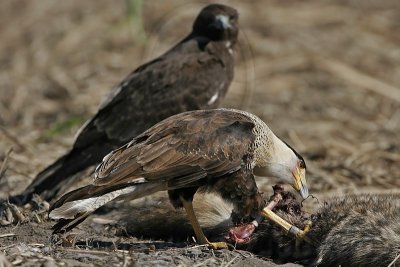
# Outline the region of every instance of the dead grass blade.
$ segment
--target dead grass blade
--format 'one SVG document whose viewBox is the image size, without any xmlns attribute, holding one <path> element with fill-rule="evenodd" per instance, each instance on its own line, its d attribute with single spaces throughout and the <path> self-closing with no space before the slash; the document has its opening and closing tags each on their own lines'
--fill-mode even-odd
<svg viewBox="0 0 400 267">
<path fill-rule="evenodd" d="M 396 262 L 400 257 L 400 252 L 388 266 L 389 267 L 394 266 L 394 265 Z"/>
<path fill-rule="evenodd" d="M 8 234 L 4 234 L 0 235 L 0 238 L 3 238 L 15 236 L 15 233 L 6 233 Z"/>
<path fill-rule="evenodd" d="M 320 66 L 336 75 L 350 83 L 355 85 L 360 88 L 368 90 L 389 98 L 395 101 L 400 102 L 400 89 L 393 86 L 369 75 L 365 74 L 346 64 L 342 62 L 329 58 L 330 59 L 319 58 L 317 61 L 318 66 Z"/>
</svg>

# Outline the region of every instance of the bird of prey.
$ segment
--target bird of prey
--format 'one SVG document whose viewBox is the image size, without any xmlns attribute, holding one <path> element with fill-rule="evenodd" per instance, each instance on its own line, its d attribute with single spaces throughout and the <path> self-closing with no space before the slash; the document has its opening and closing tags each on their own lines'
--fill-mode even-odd
<svg viewBox="0 0 400 267">
<path fill-rule="evenodd" d="M 77 134 L 72 149 L 38 174 L 33 181 L 21 195 L 9 199 L 15 202 L 28 202 L 33 192 L 39 194 L 46 200 L 51 201 L 62 187 L 73 180 L 73 176 L 90 166 L 99 164 L 104 156 L 113 150 L 128 142 L 134 137 L 165 118 L 185 111 L 216 108 L 224 97 L 234 75 L 234 61 L 233 52 L 238 36 L 238 14 L 236 10 L 228 6 L 217 4 L 211 4 L 202 9 L 195 21 L 191 33 L 167 52 L 155 59 L 139 67 L 116 87 L 100 106 L 96 114 L 84 124 Z"/>
<path fill-rule="evenodd" d="M 228 109 L 216 109 L 211 110 L 190 111 L 167 118 L 136 137 L 130 142 L 107 155 L 96 169 L 95 178 L 93 183 L 64 195 L 52 205 L 49 216 L 53 219 L 61 219 L 54 227 L 55 232 L 68 231 L 81 222 L 95 210 L 113 199 L 127 197 L 135 199 L 163 190 L 168 190 L 169 198 L 175 208 L 184 207 L 199 243 L 209 245 L 215 248 L 226 247 L 225 243 L 210 243 L 205 236 L 196 218 L 192 205 L 193 196 L 198 189 L 217 192 L 225 199 L 234 203 L 236 213 L 244 217 L 256 217 L 264 206 L 264 202 L 255 182 L 253 171 L 255 167 L 264 168 L 263 172 L 290 184 L 305 198 L 309 195 L 305 177 L 306 166 L 302 157 L 293 149 L 275 135 L 263 121 L 254 115 L 243 111 Z"/>
</svg>

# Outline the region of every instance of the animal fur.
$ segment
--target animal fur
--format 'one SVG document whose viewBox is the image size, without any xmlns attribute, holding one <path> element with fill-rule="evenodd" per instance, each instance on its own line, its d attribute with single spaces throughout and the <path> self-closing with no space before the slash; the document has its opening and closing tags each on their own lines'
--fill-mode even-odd
<svg viewBox="0 0 400 267">
<path fill-rule="evenodd" d="M 303 242 L 297 241 L 275 225 L 267 221 L 262 222 L 258 229 L 253 235 L 249 243 L 239 248 L 248 250 L 262 257 L 271 258 L 277 263 L 298 262 L 308 266 L 386 266 L 394 260 L 400 253 L 400 194 L 386 195 L 373 195 L 352 195 L 333 198 L 321 206 L 316 213 L 310 216 L 313 225 L 307 237 L 317 242 L 316 246 Z M 191 228 L 186 222 L 184 212 L 174 211 L 170 205 L 158 204 L 154 206 L 139 209 L 127 216 L 124 221 L 128 222 L 125 228 L 129 234 L 142 237 L 172 241 L 183 241 L 193 235 Z M 232 207 L 228 205 L 219 198 L 206 196 L 208 197 L 195 198 L 194 204 L 196 212 L 208 235 L 214 241 L 223 240 L 228 230 L 234 225 L 231 218 Z M 289 211 L 293 207 L 287 206 L 281 206 L 277 212 L 283 218 L 300 228 L 304 227 L 304 214 Z"/>
</svg>

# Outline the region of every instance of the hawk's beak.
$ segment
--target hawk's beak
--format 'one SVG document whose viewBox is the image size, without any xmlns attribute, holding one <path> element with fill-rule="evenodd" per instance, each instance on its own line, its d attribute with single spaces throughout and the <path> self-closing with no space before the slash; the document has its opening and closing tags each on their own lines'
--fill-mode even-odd
<svg viewBox="0 0 400 267">
<path fill-rule="evenodd" d="M 225 30 L 232 27 L 229 21 L 229 17 L 225 15 L 217 15 L 216 18 L 215 23 L 214 21 L 213 26 L 217 29 L 221 30 Z"/>
<path fill-rule="evenodd" d="M 292 173 L 293 175 L 293 184 L 292 186 L 299 192 L 303 199 L 307 198 L 309 195 L 308 188 L 305 176 L 305 170 L 303 167 L 302 169 L 297 166 L 296 167 Z"/>
</svg>

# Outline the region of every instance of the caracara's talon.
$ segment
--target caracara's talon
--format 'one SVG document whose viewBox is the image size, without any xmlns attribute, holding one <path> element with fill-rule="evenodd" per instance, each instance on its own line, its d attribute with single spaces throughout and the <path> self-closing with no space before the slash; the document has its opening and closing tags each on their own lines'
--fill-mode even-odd
<svg viewBox="0 0 400 267">
<path fill-rule="evenodd" d="M 311 221 L 307 221 L 303 230 L 302 230 L 286 221 L 280 217 L 268 208 L 264 208 L 261 213 L 261 215 L 270 220 L 281 227 L 285 230 L 290 234 L 295 236 L 298 240 L 303 240 L 311 244 L 314 244 L 315 242 L 308 238 L 306 235 L 311 229 Z"/>
<path fill-rule="evenodd" d="M 311 230 L 312 226 L 312 222 L 309 220 L 308 219 L 305 223 L 304 229 L 300 231 L 297 235 L 297 238 L 302 239 L 304 239 L 310 230 Z"/>
<path fill-rule="evenodd" d="M 216 250 L 223 249 L 229 249 L 229 247 L 228 243 L 224 242 L 208 242 L 207 245 L 211 248 Z"/>
<path fill-rule="evenodd" d="M 308 219 L 305 223 L 303 230 L 299 230 L 295 236 L 296 236 L 296 240 L 300 242 L 306 242 L 314 246 L 317 246 L 318 244 L 319 243 L 306 235 L 311 231 L 312 226 L 312 222 L 309 220 Z"/>
<path fill-rule="evenodd" d="M 180 199 L 184 208 L 185 208 L 188 218 L 192 226 L 196 236 L 197 240 L 198 243 L 202 245 L 206 245 L 212 248 L 213 249 L 227 249 L 229 248 L 227 243 L 223 242 L 209 242 L 202 230 L 195 214 L 193 207 L 192 202 L 183 198 L 184 197 L 180 196 Z"/>
</svg>

